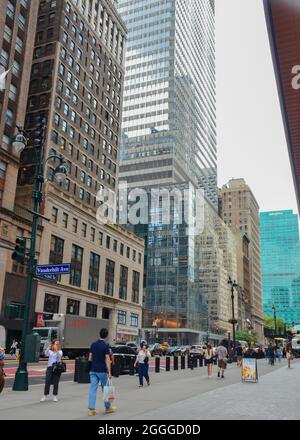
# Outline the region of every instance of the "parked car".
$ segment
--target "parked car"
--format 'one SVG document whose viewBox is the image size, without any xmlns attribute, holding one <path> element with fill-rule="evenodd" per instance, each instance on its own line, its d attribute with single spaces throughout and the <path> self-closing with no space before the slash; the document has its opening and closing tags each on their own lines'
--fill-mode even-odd
<svg viewBox="0 0 300 440">
<path fill-rule="evenodd" d="M 167 350 L 166 354 L 167 356 L 171 356 L 180 355 L 180 347 L 176 346 L 170 346 Z"/>
<path fill-rule="evenodd" d="M 206 346 L 204 345 L 192 345 L 190 351 L 190 355 L 198 357 L 203 356 L 204 352 L 204 351 L 206 348 Z"/>
<path fill-rule="evenodd" d="M 120 344 L 121 345 L 115 345 L 110 347 L 112 352 L 112 374 L 114 374 L 114 368 L 116 361 L 117 357 L 120 362 L 120 374 L 128 374 L 130 370 L 130 364 L 131 362 L 135 362 L 136 358 L 136 354 L 134 349 L 128 345 L 124 345 Z"/>
<path fill-rule="evenodd" d="M 137 355 L 138 351 L 138 345 L 136 343 L 132 342 L 128 342 L 126 345 L 132 348 L 133 348 L 133 349 Z"/>
<path fill-rule="evenodd" d="M 180 349 L 180 355 L 188 355 L 190 352 L 191 346 L 189 345 L 183 345 L 185 346 L 181 346 Z"/>
<path fill-rule="evenodd" d="M 151 356 L 159 355 L 160 356 L 162 355 L 162 351 L 159 343 L 156 343 L 149 346 L 149 351 L 151 354 Z"/>
<path fill-rule="evenodd" d="M 169 343 L 165 342 L 163 342 L 160 346 L 160 347 L 162 351 L 163 356 L 164 355 L 166 354 L 169 347 Z"/>
</svg>

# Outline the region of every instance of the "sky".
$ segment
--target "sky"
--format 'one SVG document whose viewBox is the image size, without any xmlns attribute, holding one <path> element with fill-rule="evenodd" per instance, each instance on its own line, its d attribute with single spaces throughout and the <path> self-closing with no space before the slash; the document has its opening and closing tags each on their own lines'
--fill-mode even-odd
<svg viewBox="0 0 300 440">
<path fill-rule="evenodd" d="M 216 61 L 217 83 L 217 123 L 218 145 L 218 179 L 219 187 L 228 182 L 230 178 L 238 178 L 243 177 L 251 188 L 259 204 L 261 211 L 292 209 L 298 212 L 286 141 L 283 126 L 266 26 L 262 0 L 216 0 Z"/>
</svg>

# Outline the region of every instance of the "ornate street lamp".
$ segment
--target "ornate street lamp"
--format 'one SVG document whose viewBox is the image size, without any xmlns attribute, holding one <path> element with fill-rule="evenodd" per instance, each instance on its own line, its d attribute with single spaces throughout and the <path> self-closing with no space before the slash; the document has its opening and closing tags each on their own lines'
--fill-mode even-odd
<svg viewBox="0 0 300 440">
<path fill-rule="evenodd" d="M 236 318 L 235 320 L 234 309 L 234 288 L 238 288 L 238 286 L 235 280 L 233 281 L 232 282 L 231 277 L 229 277 L 228 280 L 228 284 L 230 284 L 231 288 L 231 293 L 232 311 L 232 318 L 229 322 L 232 324 L 233 342 L 234 347 L 233 348 L 233 355 L 235 355 L 236 345 L 235 326 L 235 325 L 237 322 Z"/>
<path fill-rule="evenodd" d="M 63 156 L 51 155 L 44 161 L 43 158 L 43 147 L 45 136 L 46 119 L 39 117 L 37 130 L 35 134 L 36 138 L 34 143 L 37 153 L 37 159 L 35 167 L 34 188 L 32 193 L 33 209 L 29 211 L 33 215 L 28 266 L 28 270 L 25 301 L 23 326 L 21 346 L 21 353 L 18 367 L 13 386 L 14 391 L 28 391 L 28 380 L 27 361 L 25 357 L 26 347 L 26 337 L 29 333 L 30 313 L 30 308 L 32 300 L 32 294 L 33 280 L 36 274 L 37 259 L 36 258 L 36 242 L 38 222 L 39 217 L 44 217 L 39 213 L 40 209 L 40 205 L 43 199 L 42 187 L 44 182 L 44 168 L 46 163 L 50 160 L 59 160 L 59 164 L 56 168 L 54 172 L 56 176 L 56 181 L 61 183 L 67 175 L 67 168 Z M 22 128 L 18 127 L 19 131 L 13 140 L 13 146 L 18 153 L 24 150 L 27 144 L 26 133 Z"/>
</svg>

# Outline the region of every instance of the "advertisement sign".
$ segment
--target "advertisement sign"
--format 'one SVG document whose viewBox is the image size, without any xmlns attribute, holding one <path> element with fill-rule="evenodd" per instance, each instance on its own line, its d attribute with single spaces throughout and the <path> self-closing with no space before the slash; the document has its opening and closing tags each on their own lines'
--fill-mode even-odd
<svg viewBox="0 0 300 440">
<path fill-rule="evenodd" d="M 44 325 L 43 316 L 43 312 L 37 312 L 36 328 L 37 327 L 43 327 Z"/>
<path fill-rule="evenodd" d="M 257 363 L 257 359 L 253 358 L 244 358 L 242 362 L 242 381 L 245 382 L 257 382 L 258 380 Z"/>
</svg>

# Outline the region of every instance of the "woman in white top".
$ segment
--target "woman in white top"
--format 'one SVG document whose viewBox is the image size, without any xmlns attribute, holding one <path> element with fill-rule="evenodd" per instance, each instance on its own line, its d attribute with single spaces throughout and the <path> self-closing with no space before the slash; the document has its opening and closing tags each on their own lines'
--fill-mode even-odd
<svg viewBox="0 0 300 440">
<path fill-rule="evenodd" d="M 46 401 L 48 395 L 50 391 L 50 385 L 53 384 L 53 401 L 56 402 L 58 401 L 57 394 L 58 396 L 58 389 L 61 373 L 53 372 L 53 364 L 57 362 L 61 362 L 62 357 L 63 353 L 61 349 L 60 350 L 60 345 L 59 341 L 55 341 L 49 345 L 49 346 L 45 351 L 46 356 L 48 356 L 48 366 L 46 372 L 44 395 L 40 401 L 42 402 Z"/>
<path fill-rule="evenodd" d="M 213 364 L 214 358 L 214 352 L 212 347 L 210 343 L 209 345 L 208 343 L 207 348 L 204 353 L 205 365 L 206 363 L 208 373 L 208 377 L 211 377 L 212 373 Z"/>
<path fill-rule="evenodd" d="M 286 350 L 286 356 L 288 363 L 288 368 L 291 368 L 291 360 L 293 360 L 293 355 L 292 351 L 290 347 L 289 346 Z"/>
<path fill-rule="evenodd" d="M 148 363 L 151 357 L 151 355 L 146 344 L 144 344 L 141 349 L 138 353 L 135 364 L 135 366 L 138 365 L 139 381 L 139 387 L 143 387 L 143 378 L 145 377 L 148 386 L 150 385 L 150 381 L 148 372 L 149 368 L 149 364 Z"/>
</svg>

